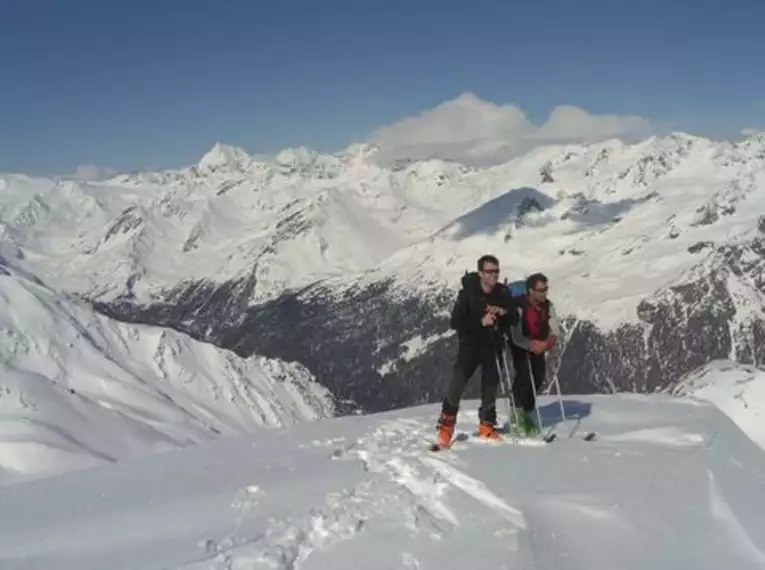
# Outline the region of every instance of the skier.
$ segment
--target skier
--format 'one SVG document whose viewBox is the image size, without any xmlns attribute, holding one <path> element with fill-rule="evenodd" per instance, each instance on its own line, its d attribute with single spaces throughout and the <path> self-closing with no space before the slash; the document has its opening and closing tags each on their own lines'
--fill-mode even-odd
<svg viewBox="0 0 765 570">
<path fill-rule="evenodd" d="M 546 367 L 545 353 L 553 349 L 560 333 L 559 325 L 554 305 L 548 298 L 548 278 L 541 273 L 535 273 L 527 278 L 525 285 L 526 294 L 515 298 L 514 306 L 518 316 L 510 330 L 511 348 L 514 371 L 512 390 L 516 408 L 513 415 L 516 420 L 514 427 L 519 431 L 532 435 L 539 432 L 539 427 L 533 422 L 532 413 L 536 407 L 535 394 L 541 387 L 545 379 Z"/>
<path fill-rule="evenodd" d="M 499 283 L 499 263 L 496 257 L 488 254 L 479 258 L 476 272 L 467 273 L 461 280 L 461 287 L 451 314 L 450 325 L 458 334 L 458 353 L 453 367 L 451 379 L 442 402 L 442 408 L 438 423 L 438 446 L 448 447 L 451 442 L 462 395 L 469 380 L 480 364 L 481 368 L 481 404 L 479 410 L 479 436 L 491 439 L 500 439 L 494 428 L 496 421 L 496 401 L 499 380 L 496 357 L 504 344 L 503 337 L 510 334 L 510 328 L 517 316 L 512 307 L 512 299 L 504 285 Z"/>
</svg>

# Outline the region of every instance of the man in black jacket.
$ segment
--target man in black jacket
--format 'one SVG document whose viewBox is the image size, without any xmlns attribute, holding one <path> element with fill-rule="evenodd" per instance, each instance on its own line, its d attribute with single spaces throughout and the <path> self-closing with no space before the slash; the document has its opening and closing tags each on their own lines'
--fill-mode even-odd
<svg viewBox="0 0 765 570">
<path fill-rule="evenodd" d="M 499 262 L 495 256 L 485 255 L 478 260 L 477 271 L 466 275 L 462 279 L 462 286 L 451 314 L 450 326 L 458 332 L 458 352 L 451 379 L 442 403 L 442 410 L 438 423 L 438 445 L 445 447 L 450 445 L 462 395 L 469 380 L 480 364 L 482 370 L 481 383 L 481 404 L 479 410 L 479 435 L 491 439 L 500 439 L 495 430 L 497 389 L 499 381 L 497 358 L 504 343 L 503 336 L 508 334 L 517 319 L 517 312 L 511 309 L 511 298 L 505 286 L 499 283 Z"/>
</svg>

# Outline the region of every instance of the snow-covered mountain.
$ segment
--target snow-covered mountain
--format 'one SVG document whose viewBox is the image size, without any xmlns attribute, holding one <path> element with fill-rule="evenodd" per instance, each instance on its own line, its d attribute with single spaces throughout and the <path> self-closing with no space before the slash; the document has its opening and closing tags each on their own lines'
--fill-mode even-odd
<svg viewBox="0 0 765 570">
<path fill-rule="evenodd" d="M 15 267 L 0 256 L 0 484 L 121 460 L 131 455 L 171 450 L 211 440 L 219 435 L 243 434 L 265 428 L 284 427 L 334 415 L 333 397 L 302 366 L 254 356 L 245 360 L 226 350 L 191 339 L 186 335 L 158 327 L 120 323 L 93 311 L 91 307 L 56 293 L 35 277 Z"/>
<path fill-rule="evenodd" d="M 373 145 L 356 145 L 331 156 L 302 148 L 286 149 L 272 157 L 252 157 L 243 150 L 218 144 L 194 166 L 178 170 L 124 174 L 100 182 L 52 181 L 5 175 L 0 183 L 0 219 L 4 251 L 47 282 L 91 301 L 99 311 L 121 319 L 171 327 L 246 355 L 256 353 L 303 363 L 337 398 L 371 411 L 439 399 L 453 354 L 447 318 L 462 273 L 485 251 L 497 254 L 510 281 L 540 270 L 551 278 L 552 296 L 565 319 L 566 338 L 553 357 L 551 369 L 567 391 L 655 391 L 673 385 L 685 374 L 715 358 L 762 365 L 765 352 L 765 133 L 731 144 L 676 133 L 630 145 L 619 142 L 542 147 L 499 166 L 476 168 L 438 160 L 398 162 L 392 166 L 379 165 Z"/>
<path fill-rule="evenodd" d="M 480 169 L 434 160 L 383 167 L 375 162 L 375 148 L 363 144 L 331 156 L 295 148 L 264 158 L 219 143 L 194 167 L 173 171 L 123 174 L 100 181 L 34 179 L 23 175 L 0 176 L 0 565 L 4 568 L 278 568 L 354 568 L 503 567 L 598 569 L 761 568 L 765 562 L 765 454 L 763 372 L 765 342 L 765 135 L 734 145 L 679 135 L 628 145 L 620 143 L 542 148 L 504 165 Z M 550 361 L 565 390 L 565 422 L 553 397 L 540 398 L 544 424 L 560 435 L 551 445 L 482 444 L 473 439 L 477 402 L 464 402 L 454 449 L 437 455 L 425 452 L 440 406 L 411 404 L 439 400 L 455 352 L 447 318 L 462 273 L 487 251 L 499 255 L 509 280 L 540 270 L 551 276 L 552 296 L 565 320 L 565 337 Z M 333 417 L 358 408 L 393 412 Z M 598 432 L 590 443 L 577 436 L 586 429 Z M 619 391 L 658 392 L 651 394 L 590 394 Z"/>
<path fill-rule="evenodd" d="M 106 302 L 126 296 L 143 303 L 173 298 L 204 281 L 216 287 L 233 282 L 242 284 L 249 303 L 275 298 L 285 288 L 299 287 L 336 274 L 355 273 L 372 267 L 396 251 L 423 238 L 489 195 L 481 186 L 460 180 L 469 169 L 436 161 L 415 166 L 397 175 L 364 158 L 372 151 L 360 145 L 333 157 L 301 149 L 286 149 L 267 162 L 246 161 L 244 151 L 218 144 L 194 166 L 183 170 L 120 175 L 106 181 L 90 183 L 6 176 L 0 184 L 0 216 L 4 240 L 23 250 L 34 267 L 66 289 Z M 442 200 L 443 192 L 461 188 L 455 199 Z"/>
<path fill-rule="evenodd" d="M 716 407 L 684 397 L 622 395 L 580 397 L 566 402 L 567 422 L 561 424 L 557 403 L 545 398 L 542 408 L 546 422 L 557 430 L 560 438 L 546 446 L 487 444 L 470 437 L 475 428 L 477 402 L 468 402 L 456 428 L 462 436 L 452 450 L 433 455 L 425 450 L 425 438 L 432 436 L 437 404 L 378 414 L 321 420 L 274 432 L 249 434 L 37 481 L 0 488 L 0 567 L 7 570 L 260 569 L 284 570 L 469 568 L 479 570 L 506 568 L 589 570 L 720 570 L 759 570 L 765 566 L 765 454 Z M 576 432 L 576 428 L 598 432 L 596 440 L 585 443 Z"/>
</svg>

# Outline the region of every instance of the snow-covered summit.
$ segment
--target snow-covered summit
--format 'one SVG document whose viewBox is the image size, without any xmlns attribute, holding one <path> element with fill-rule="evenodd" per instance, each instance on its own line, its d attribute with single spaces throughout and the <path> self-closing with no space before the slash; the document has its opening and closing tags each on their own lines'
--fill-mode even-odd
<svg viewBox="0 0 765 570">
<path fill-rule="evenodd" d="M 221 167 L 242 170 L 244 170 L 252 159 L 250 155 L 242 148 L 226 145 L 218 141 L 198 162 L 197 167 L 201 170 L 214 170 Z"/>
</svg>

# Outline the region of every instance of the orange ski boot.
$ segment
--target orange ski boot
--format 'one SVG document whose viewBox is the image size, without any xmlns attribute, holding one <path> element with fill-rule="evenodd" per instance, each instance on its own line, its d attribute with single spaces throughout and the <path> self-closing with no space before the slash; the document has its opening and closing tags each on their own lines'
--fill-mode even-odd
<svg viewBox="0 0 765 570">
<path fill-rule="evenodd" d="M 451 445 L 455 427 L 456 419 L 456 415 L 447 414 L 442 412 L 439 418 L 437 426 L 438 430 L 437 441 L 438 448 L 449 448 Z"/>
<path fill-rule="evenodd" d="M 479 431 L 478 436 L 483 439 L 493 440 L 497 441 L 502 439 L 500 435 L 496 431 L 493 425 L 489 423 L 481 422 L 479 425 Z"/>
</svg>

